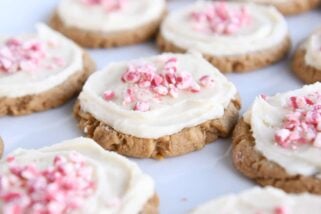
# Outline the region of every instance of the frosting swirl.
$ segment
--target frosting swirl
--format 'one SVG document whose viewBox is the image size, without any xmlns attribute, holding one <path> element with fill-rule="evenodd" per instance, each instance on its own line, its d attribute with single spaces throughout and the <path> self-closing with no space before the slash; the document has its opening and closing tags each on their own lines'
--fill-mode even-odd
<svg viewBox="0 0 321 214">
<path fill-rule="evenodd" d="M 238 2 L 227 2 L 224 10 L 219 6 L 214 11 L 219 11 L 212 14 L 214 22 L 214 27 L 220 29 L 226 22 L 225 14 L 232 14 L 228 27 L 224 30 L 225 34 L 217 33 L 211 33 L 195 30 L 195 25 L 190 17 L 194 14 L 212 7 L 222 3 L 207 1 L 199 1 L 187 7 L 172 13 L 165 19 L 161 27 L 161 34 L 167 41 L 171 42 L 181 48 L 189 50 L 196 50 L 202 53 L 220 56 L 224 56 L 240 54 L 262 50 L 270 48 L 280 43 L 287 37 L 288 33 L 287 25 L 283 16 L 273 7 L 262 5 Z M 218 17 L 225 17 L 221 24 L 215 24 Z M 242 13 L 242 10 L 247 11 Z M 246 21 L 249 17 L 251 19 Z"/>
<path fill-rule="evenodd" d="M 11 38 L 0 38 L 0 97 L 17 97 L 41 93 L 54 87 L 62 83 L 76 72 L 82 71 L 83 67 L 83 52 L 77 45 L 53 30 L 42 24 L 37 25 L 37 35 L 28 35 Z"/>
</svg>

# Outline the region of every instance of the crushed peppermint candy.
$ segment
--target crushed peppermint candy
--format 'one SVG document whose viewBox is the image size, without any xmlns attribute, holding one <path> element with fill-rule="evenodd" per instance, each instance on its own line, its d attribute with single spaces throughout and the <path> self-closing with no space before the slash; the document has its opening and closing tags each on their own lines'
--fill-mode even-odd
<svg viewBox="0 0 321 214">
<path fill-rule="evenodd" d="M 102 7 L 106 12 L 113 12 L 121 10 L 124 6 L 126 4 L 127 0 L 80 0 L 87 5 L 94 6 L 92 5 L 97 5 Z"/>
<path fill-rule="evenodd" d="M 221 35 L 230 35 L 238 32 L 241 28 L 250 24 L 252 19 L 246 7 L 242 6 L 231 8 L 227 3 L 223 2 L 213 2 L 207 7 L 200 11 L 195 11 L 191 13 L 190 18 L 192 22 L 194 29 L 200 32 L 211 34 L 213 33 Z"/>
<path fill-rule="evenodd" d="M 1 213 L 6 214 L 40 213 L 53 214 L 59 214 L 68 213 L 80 209 L 88 197 L 94 193 L 95 188 L 95 184 L 93 176 L 93 168 L 86 163 L 84 158 L 80 153 L 72 152 L 66 157 L 58 155 L 54 158 L 52 165 L 48 166 L 47 168 L 41 169 L 33 164 L 19 165 L 15 162 L 15 157 L 11 156 L 7 157 L 8 173 L 0 175 L 0 189 Z"/>
<path fill-rule="evenodd" d="M 278 206 L 274 208 L 274 214 L 289 214 L 289 211 L 288 207 L 284 206 Z"/>
<path fill-rule="evenodd" d="M 14 73 L 20 71 L 35 71 L 43 66 L 49 69 L 53 69 L 57 67 L 64 67 L 65 63 L 63 58 L 55 56 L 51 58 L 46 54 L 46 42 L 36 39 L 32 39 L 24 41 L 16 38 L 9 38 L 0 48 L 0 72 L 10 73 Z M 43 65 L 45 59 L 49 59 L 48 65 Z"/>
<path fill-rule="evenodd" d="M 197 83 L 194 79 L 191 73 L 181 70 L 179 70 L 176 57 L 168 57 L 160 68 L 156 67 L 154 64 L 145 62 L 128 65 L 127 70 L 122 74 L 121 81 L 128 86 L 127 87 L 123 94 L 123 105 L 133 105 L 132 110 L 144 112 L 150 110 L 152 101 L 160 101 L 161 98 L 167 96 L 175 98 L 182 92 L 199 93 L 202 88 L 210 88 L 214 86 L 214 78 L 208 75 L 201 76 Z M 109 95 L 113 92 L 111 90 L 105 91 L 103 96 L 106 101 L 111 101 L 116 97 Z"/>
<path fill-rule="evenodd" d="M 282 123 L 282 127 L 276 131 L 274 136 L 276 143 L 280 146 L 284 148 L 289 148 L 294 149 L 301 145 L 311 145 L 316 147 L 321 148 L 321 95 L 318 91 L 314 93 L 311 93 L 305 96 L 293 96 L 289 98 L 287 103 L 285 107 L 291 111 L 285 115 Z"/>
</svg>

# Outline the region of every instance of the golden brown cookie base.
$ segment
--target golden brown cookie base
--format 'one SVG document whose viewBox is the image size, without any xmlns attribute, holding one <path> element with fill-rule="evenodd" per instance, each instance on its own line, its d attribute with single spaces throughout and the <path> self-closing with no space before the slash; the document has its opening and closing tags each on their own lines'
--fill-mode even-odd
<svg viewBox="0 0 321 214">
<path fill-rule="evenodd" d="M 281 1 L 278 3 L 273 4 L 279 11 L 285 15 L 293 15 L 305 12 L 319 6 L 321 1 L 319 0 L 289 0 L 283 3 Z"/>
<path fill-rule="evenodd" d="M 289 175 L 285 170 L 285 169 L 276 163 L 268 160 L 258 151 L 255 148 L 255 141 L 250 130 L 250 126 L 241 119 L 238 123 L 233 133 L 233 143 L 232 156 L 233 162 L 236 168 L 242 173 L 246 176 L 254 180 L 262 186 L 266 186 L 270 185 L 275 187 L 280 188 L 290 193 L 295 193 L 308 192 L 316 194 L 321 194 L 321 179 L 299 175 Z"/>
<path fill-rule="evenodd" d="M 145 205 L 143 209 L 140 213 L 141 214 L 156 214 L 160 213 L 158 211 L 159 203 L 159 199 L 156 193 L 152 198 L 148 200 L 148 201 Z"/>
<path fill-rule="evenodd" d="M 0 159 L 2 157 L 4 149 L 4 144 L 2 139 L 1 138 L 0 136 Z"/>
<path fill-rule="evenodd" d="M 209 62 L 219 69 L 222 73 L 237 72 L 246 72 L 261 68 L 274 63 L 286 56 L 291 46 L 291 42 L 289 37 L 286 37 L 280 44 L 272 48 L 242 55 L 228 56 L 215 56 L 204 54 L 203 55 Z M 171 42 L 167 40 L 159 33 L 157 40 L 158 47 L 165 52 L 176 52 L 183 53 L 187 51 L 186 49 L 177 46 Z"/>
<path fill-rule="evenodd" d="M 49 25 L 56 30 L 60 32 L 74 41 L 80 45 L 84 47 L 91 48 L 105 48 L 121 46 L 135 44 L 143 42 L 149 39 L 154 36 L 157 31 L 162 20 L 166 13 L 164 10 L 164 14 L 160 16 L 160 18 L 133 30 L 116 32 L 114 33 L 107 33 L 92 31 L 85 30 L 65 25 L 57 13 L 52 16 L 49 22 Z"/>
<path fill-rule="evenodd" d="M 84 65 L 83 70 L 75 73 L 66 80 L 61 84 L 51 89 L 41 93 L 37 94 L 13 98 L 9 97 L 0 97 L 0 116 L 9 115 L 15 115 L 13 116 L 30 114 L 30 113 L 42 111 L 56 107 L 63 104 L 80 91 L 84 83 L 95 67 L 94 63 L 88 54 L 84 52 L 83 60 L 84 58 Z"/>
<path fill-rule="evenodd" d="M 79 126 L 87 135 L 93 139 L 103 147 L 108 150 L 115 151 L 121 154 L 128 156 L 140 158 L 153 158 L 158 159 L 166 157 L 176 156 L 180 155 L 201 149 L 207 144 L 212 142 L 219 137 L 226 137 L 229 135 L 238 119 L 240 104 L 239 98 L 233 101 L 232 101 L 226 109 L 222 118 L 211 120 L 194 127 L 184 129 L 178 133 L 156 139 L 138 138 L 118 132 L 109 126 L 93 117 L 90 113 L 83 111 L 80 107 L 79 100 L 74 107 L 74 115 L 79 121 Z"/>
<path fill-rule="evenodd" d="M 292 70 L 296 75 L 299 78 L 305 83 L 308 84 L 314 83 L 318 81 L 321 81 L 321 70 L 318 70 L 318 69 L 308 65 L 305 62 L 305 57 L 306 51 L 305 49 L 300 47 L 301 48 L 298 48 L 294 55 L 292 62 Z"/>
</svg>

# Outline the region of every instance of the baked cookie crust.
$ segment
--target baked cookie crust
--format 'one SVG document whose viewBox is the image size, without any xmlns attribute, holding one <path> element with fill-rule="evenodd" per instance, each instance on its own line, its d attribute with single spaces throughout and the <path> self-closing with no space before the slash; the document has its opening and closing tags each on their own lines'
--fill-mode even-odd
<svg viewBox="0 0 321 214">
<path fill-rule="evenodd" d="M 254 52 L 242 55 L 228 56 L 216 56 L 205 54 L 203 54 L 203 57 L 216 67 L 223 73 L 228 73 L 232 72 L 241 73 L 251 71 L 267 66 L 276 62 L 285 57 L 288 53 L 291 47 L 291 41 L 288 35 L 280 44 L 274 47 L 265 50 L 259 51 Z M 176 52 L 183 53 L 189 51 L 182 48 L 167 40 L 159 33 L 157 40 L 157 44 L 160 49 L 165 52 Z"/>
<path fill-rule="evenodd" d="M 247 177 L 251 178 L 259 184 L 263 186 L 272 186 L 283 189 L 285 191 L 291 193 L 296 193 L 309 192 L 315 194 L 321 194 L 321 179 L 314 177 L 305 176 L 299 175 L 289 175 L 283 167 L 272 161 L 270 161 L 266 158 L 258 151 L 255 148 L 255 140 L 252 135 L 251 128 L 242 118 L 236 126 L 233 135 L 232 141 L 233 145 L 232 152 L 232 158 L 235 168 Z"/>
<path fill-rule="evenodd" d="M 240 101 L 239 96 L 234 100 L 232 100 L 226 109 L 224 114 L 221 118 L 208 121 L 197 126 L 183 129 L 181 132 L 171 135 L 162 137 L 157 139 L 152 139 L 138 138 L 118 132 L 106 124 L 96 119 L 89 113 L 82 110 L 78 100 L 74 108 L 74 114 L 79 123 L 80 129 L 84 131 L 88 137 L 92 138 L 104 148 L 108 150 L 115 151 L 123 155 L 140 158 L 151 158 L 158 159 L 180 155 L 194 151 L 199 150 L 219 137 L 228 137 L 239 117 Z"/>
<path fill-rule="evenodd" d="M 156 193 L 152 198 L 148 200 L 148 201 L 145 205 L 143 209 L 140 213 L 141 214 L 158 214 L 159 212 L 158 213 L 159 202 L 159 198 Z"/>
<path fill-rule="evenodd" d="M 2 139 L 0 136 L 0 159 L 2 157 L 4 149 L 4 144 Z"/>
<path fill-rule="evenodd" d="M 54 29 L 60 32 L 74 41 L 80 45 L 87 48 L 107 48 L 135 44 L 143 42 L 155 35 L 163 18 L 166 14 L 165 10 L 158 20 L 154 20 L 136 29 L 132 30 L 115 32 L 116 33 L 106 33 L 95 31 L 91 31 L 85 30 L 70 26 L 65 25 L 59 16 L 57 12 L 54 13 L 49 21 L 49 25 Z"/>
<path fill-rule="evenodd" d="M 72 97 L 78 93 L 81 89 L 84 83 L 89 76 L 93 71 L 95 69 L 95 65 L 88 53 L 84 52 L 83 57 L 84 63 L 83 70 L 75 73 L 62 83 L 55 87 L 44 92 L 38 94 L 12 98 L 10 97 L 0 97 L 0 116 L 8 115 L 12 115 L 14 116 L 30 114 L 36 112 L 43 111 L 49 109 L 54 108 L 63 104 Z"/>
<path fill-rule="evenodd" d="M 279 11 L 285 15 L 294 15 L 308 11 L 319 6 L 321 2 L 320 0 L 287 0 L 289 1 L 276 3 L 273 4 Z"/>
<path fill-rule="evenodd" d="M 314 83 L 318 81 L 321 81 L 321 70 L 318 70 L 318 69 L 306 64 L 305 61 L 306 50 L 303 48 L 299 47 L 296 51 L 293 57 L 292 64 L 291 63 L 292 70 L 296 75 L 299 79 L 300 79 L 305 83 L 309 84 Z"/>
</svg>

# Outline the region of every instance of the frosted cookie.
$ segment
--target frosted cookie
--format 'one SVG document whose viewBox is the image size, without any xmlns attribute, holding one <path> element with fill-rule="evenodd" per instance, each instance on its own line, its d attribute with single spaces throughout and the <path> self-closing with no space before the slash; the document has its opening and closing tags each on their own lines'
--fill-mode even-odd
<svg viewBox="0 0 321 214">
<path fill-rule="evenodd" d="M 292 69 L 295 74 L 303 81 L 306 83 L 313 83 L 319 81 L 321 81 L 321 29 L 308 36 L 310 37 L 300 45 L 296 51 L 293 58 L 292 63 Z"/>
<path fill-rule="evenodd" d="M 308 213 L 313 214 L 313 213 L 317 214 L 321 208 L 321 197 L 311 194 L 287 194 L 281 190 L 270 187 L 266 188 L 260 188 L 256 187 L 249 190 L 244 191 L 238 194 L 232 194 L 225 196 L 219 198 L 206 203 L 198 208 L 191 212 L 191 214 L 225 213 L 232 214 L 302 214 Z"/>
<path fill-rule="evenodd" d="M 321 124 L 321 83 L 305 86 L 300 89 L 269 97 L 265 96 L 260 96 L 256 98 L 251 108 L 239 122 L 234 131 L 233 138 L 233 161 L 236 168 L 248 177 L 253 179 L 261 185 L 271 185 L 283 189 L 288 192 L 309 192 L 317 194 L 321 194 Z"/>
<path fill-rule="evenodd" d="M 320 5 L 321 0 L 239 0 L 242 1 L 246 1 L 250 2 L 261 3 L 275 6 L 279 11 L 285 15 L 293 15 L 308 11 Z"/>
<path fill-rule="evenodd" d="M 89 75 L 95 67 L 88 54 L 72 42 L 43 24 L 38 24 L 36 34 L 24 35 L 13 37 L 0 37 L 0 116 L 7 115 L 21 115 L 44 110 L 59 106 L 64 103 L 78 92 Z"/>
<path fill-rule="evenodd" d="M 30 150 L 18 149 L 16 150 L 0 161 L 0 173 L 1 177 L 0 188 L 0 211 L 5 214 L 18 213 L 46 213 L 50 214 L 57 213 L 63 214 L 72 213 L 82 214 L 83 213 L 97 213 L 132 214 L 145 213 L 152 214 L 157 213 L 158 207 L 158 200 L 155 194 L 155 187 L 152 179 L 141 171 L 136 164 L 121 156 L 104 150 L 89 139 L 83 138 L 75 138 L 50 147 L 46 147 L 38 150 Z"/>
<path fill-rule="evenodd" d="M 288 30 L 286 22 L 283 16 L 273 7 L 256 4 L 233 2 L 201 1 L 197 1 L 196 3 L 168 15 L 162 23 L 160 33 L 158 37 L 158 45 L 162 51 L 177 52 L 184 52 L 187 50 L 195 50 L 203 54 L 208 61 L 217 67 L 223 72 L 243 72 L 257 69 L 271 64 L 278 61 L 286 55 L 290 46 L 290 42 Z"/>
<path fill-rule="evenodd" d="M 157 31 L 161 21 L 166 12 L 166 0 L 101 0 L 61 0 L 56 11 L 55 12 L 50 21 L 50 25 L 57 30 L 61 32 L 81 45 L 87 47 L 94 48 L 120 46 L 138 43 L 145 41 L 152 37 Z"/>
<path fill-rule="evenodd" d="M 79 122 L 80 128 L 89 136 L 106 149 L 115 151 L 124 155 L 143 158 L 159 158 L 180 155 L 203 148 L 207 143 L 211 143 L 219 137 L 227 137 L 237 121 L 240 103 L 237 91 L 234 85 L 225 78 L 221 73 L 198 54 L 164 54 L 159 56 L 110 64 L 107 68 L 91 76 L 86 83 L 79 97 L 74 109 L 74 113 Z"/>
</svg>

